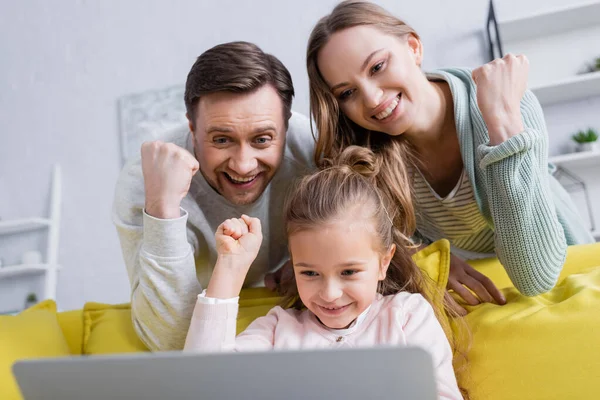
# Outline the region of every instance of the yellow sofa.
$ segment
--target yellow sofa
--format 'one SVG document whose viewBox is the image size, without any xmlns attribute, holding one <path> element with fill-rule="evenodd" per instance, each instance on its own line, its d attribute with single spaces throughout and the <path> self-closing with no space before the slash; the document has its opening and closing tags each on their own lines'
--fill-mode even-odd
<svg viewBox="0 0 600 400">
<path fill-rule="evenodd" d="M 520 295 L 512 285 L 505 272 L 496 259 L 479 260 L 471 263 L 488 276 L 502 289 L 509 302 L 505 305 L 484 304 L 469 308 L 469 313 L 465 319 L 471 331 L 471 345 L 468 355 L 468 363 L 458 374 L 460 385 L 467 388 L 472 399 L 600 399 L 600 243 L 594 245 L 570 246 L 566 263 L 556 288 L 546 294 L 531 298 Z M 116 305 L 86 303 L 83 309 L 56 313 L 55 302 L 45 301 L 16 316 L 0 316 L 0 400 L 16 400 L 22 398 L 11 374 L 11 365 L 17 359 L 148 351 L 136 335 L 132 326 L 129 304 Z M 264 289 L 249 289 L 241 294 L 238 331 L 242 330 L 256 317 L 264 314 L 279 301 L 278 297 Z M 440 287 L 447 281 L 449 249 L 447 241 L 440 241 L 419 252 L 415 257 L 417 262 Z"/>
</svg>

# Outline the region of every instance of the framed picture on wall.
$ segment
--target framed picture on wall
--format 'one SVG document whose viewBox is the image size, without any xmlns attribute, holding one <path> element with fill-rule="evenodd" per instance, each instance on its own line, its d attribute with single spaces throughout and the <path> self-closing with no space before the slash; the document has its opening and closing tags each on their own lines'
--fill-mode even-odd
<svg viewBox="0 0 600 400">
<path fill-rule="evenodd" d="M 185 89 L 183 85 L 180 85 L 123 96 L 118 99 L 118 113 L 122 160 L 123 165 L 128 159 L 139 157 L 141 145 L 145 141 L 158 139 L 163 133 L 182 125 L 187 125 L 185 114 L 184 93 Z"/>
</svg>

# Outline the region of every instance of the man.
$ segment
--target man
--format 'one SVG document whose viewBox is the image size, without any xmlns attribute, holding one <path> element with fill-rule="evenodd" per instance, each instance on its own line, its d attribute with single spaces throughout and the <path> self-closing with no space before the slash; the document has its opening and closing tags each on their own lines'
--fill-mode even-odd
<svg viewBox="0 0 600 400">
<path fill-rule="evenodd" d="M 279 60 L 247 42 L 231 42 L 213 47 L 198 57 L 187 77 L 185 99 L 189 129 L 175 131 L 163 141 L 147 142 L 142 145 L 141 159 L 125 165 L 117 183 L 113 211 L 113 220 L 117 228 L 132 289 L 131 305 L 134 328 L 142 341 L 152 350 L 175 350 L 183 347 L 191 316 L 197 296 L 208 283 L 217 256 L 214 235 L 218 225 L 228 218 L 239 218 L 242 213 L 259 218 L 262 222 L 264 239 L 260 252 L 245 281 L 245 286 L 261 286 L 266 274 L 281 267 L 288 258 L 286 234 L 281 214 L 286 193 L 295 179 L 313 169 L 312 154 L 315 146 L 308 119 L 291 111 L 294 90 L 289 72 Z"/>
</svg>

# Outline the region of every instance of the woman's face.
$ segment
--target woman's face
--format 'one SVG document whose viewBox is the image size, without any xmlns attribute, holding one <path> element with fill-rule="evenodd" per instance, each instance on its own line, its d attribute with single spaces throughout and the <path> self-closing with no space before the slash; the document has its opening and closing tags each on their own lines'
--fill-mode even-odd
<svg viewBox="0 0 600 400">
<path fill-rule="evenodd" d="M 334 33 L 318 54 L 317 63 L 323 78 L 336 98 L 343 113 L 355 123 L 367 129 L 382 132 L 391 135 L 399 135 L 410 129 L 414 122 L 419 109 L 420 91 L 426 79 L 420 68 L 422 53 L 420 41 L 412 35 L 396 36 L 387 34 L 374 27 L 368 26 L 357 26 Z"/>
</svg>

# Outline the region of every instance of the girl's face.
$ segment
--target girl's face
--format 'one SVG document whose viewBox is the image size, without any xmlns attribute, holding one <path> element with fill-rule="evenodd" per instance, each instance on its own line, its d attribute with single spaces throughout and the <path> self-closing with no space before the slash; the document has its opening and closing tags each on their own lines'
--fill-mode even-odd
<svg viewBox="0 0 600 400">
<path fill-rule="evenodd" d="M 339 219 L 326 225 L 296 232 L 289 237 L 289 244 L 298 291 L 303 304 L 318 317 L 323 324 L 330 328 L 339 329 L 347 327 L 365 310 L 371 305 L 376 295 L 379 281 L 385 279 L 388 266 L 395 250 L 394 246 L 383 255 L 380 251 L 380 245 L 374 234 L 373 222 L 367 220 L 354 218 L 350 214 L 345 218 Z"/>
<path fill-rule="evenodd" d="M 350 120 L 367 129 L 386 133 L 390 135 L 399 135 L 409 130 L 414 123 L 419 110 L 420 91 L 426 79 L 420 69 L 422 57 L 422 49 L 420 41 L 412 35 L 396 36 L 387 34 L 372 26 L 357 26 L 334 33 L 318 54 L 317 62 L 321 75 L 338 101 L 341 110 Z"/>
</svg>

